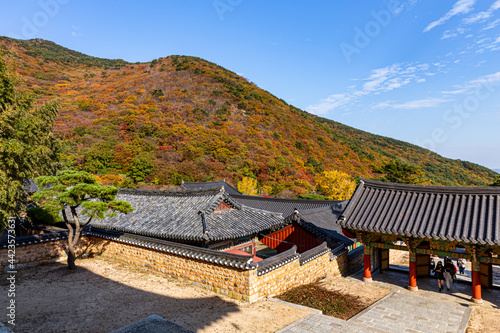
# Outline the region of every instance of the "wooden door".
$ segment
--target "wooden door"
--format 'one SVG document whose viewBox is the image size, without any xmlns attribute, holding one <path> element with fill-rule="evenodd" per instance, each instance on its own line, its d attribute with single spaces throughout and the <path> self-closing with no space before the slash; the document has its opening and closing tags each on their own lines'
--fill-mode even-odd
<svg viewBox="0 0 500 333">
<path fill-rule="evenodd" d="M 417 277 L 418 276 L 430 276 L 430 255 L 426 254 L 416 254 Z"/>
<path fill-rule="evenodd" d="M 382 249 L 380 250 L 381 264 L 381 271 L 389 269 L 389 249 Z"/>
</svg>

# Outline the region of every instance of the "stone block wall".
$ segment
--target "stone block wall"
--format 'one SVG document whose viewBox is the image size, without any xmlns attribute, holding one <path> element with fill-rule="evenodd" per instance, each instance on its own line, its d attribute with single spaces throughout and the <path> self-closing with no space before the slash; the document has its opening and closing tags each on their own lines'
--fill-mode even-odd
<svg viewBox="0 0 500 333">
<path fill-rule="evenodd" d="M 143 269 L 156 271 L 172 277 L 184 280 L 213 291 L 233 298 L 251 302 L 264 298 L 279 294 L 299 285 L 314 282 L 325 277 L 340 274 L 348 269 L 348 257 L 346 252 L 334 260 L 330 260 L 330 253 L 328 252 L 302 265 L 299 257 L 264 275 L 257 275 L 257 269 L 247 270 L 189 258 L 145 247 L 102 238 L 94 236 L 82 236 L 77 251 L 77 255 L 88 256 L 100 256 L 129 264 Z M 66 251 L 67 239 L 56 240 L 16 246 L 16 254 L 17 268 L 58 261 L 62 261 L 67 259 Z M 3 247 L 0 251 L 0 262 L 5 269 L 8 265 L 8 249 Z"/>
<path fill-rule="evenodd" d="M 266 274 L 258 276 L 256 270 L 250 271 L 250 277 L 251 293 L 257 299 L 273 296 L 284 292 L 290 289 L 301 285 L 315 282 L 326 277 L 341 274 L 347 262 L 347 252 L 334 260 L 330 260 L 330 254 L 326 253 L 321 256 L 301 266 L 299 258 Z"/>
<path fill-rule="evenodd" d="M 14 269 L 17 269 L 25 267 L 30 267 L 45 263 L 64 261 L 67 259 L 67 239 L 52 240 L 54 241 L 41 242 L 23 245 L 17 245 L 15 248 L 15 261 L 16 261 Z M 7 248 L 0 249 L 0 264 L 4 270 L 9 270 L 9 252 Z M 77 255 L 87 251 L 89 244 L 89 240 L 82 236 L 76 250 Z"/>
<path fill-rule="evenodd" d="M 342 271 L 344 275 L 349 275 L 355 273 L 363 268 L 364 262 L 364 248 L 365 247 L 361 246 L 349 252 L 348 257 L 348 261 L 345 269 L 343 270 Z"/>
<path fill-rule="evenodd" d="M 250 301 L 249 275 L 250 271 L 211 263 L 203 261 L 175 255 L 156 250 L 134 245 L 92 237 L 92 251 L 99 253 L 103 257 L 123 262 L 144 269 L 156 271 L 167 275 L 173 277 L 192 282 L 193 284 L 236 299 Z"/>
</svg>

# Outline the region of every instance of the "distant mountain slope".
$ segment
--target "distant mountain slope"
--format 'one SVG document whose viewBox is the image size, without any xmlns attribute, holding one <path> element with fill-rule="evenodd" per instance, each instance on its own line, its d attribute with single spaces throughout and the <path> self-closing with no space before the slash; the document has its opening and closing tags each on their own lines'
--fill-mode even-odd
<svg viewBox="0 0 500 333">
<path fill-rule="evenodd" d="M 494 172 L 495 170 L 495 172 L 500 174 L 500 169 L 493 169 Z"/>
<path fill-rule="evenodd" d="M 444 158 L 423 148 L 404 142 L 364 132 L 330 120 L 312 115 L 286 103 L 232 72 L 200 58 L 184 56 L 171 56 L 144 63 L 131 64 L 122 60 L 110 60 L 91 57 L 44 40 L 23 41 L 0 37 L 0 50 L 10 66 L 20 77 L 25 90 L 37 95 L 40 99 L 59 98 L 62 106 L 61 114 L 54 130 L 71 145 L 71 149 L 65 157 L 76 166 L 100 175 L 122 174 L 135 181 L 153 184 L 177 184 L 181 181 L 207 181 L 224 178 L 234 184 L 245 175 L 255 177 L 268 193 L 277 194 L 284 190 L 300 193 L 310 193 L 316 184 L 317 175 L 324 170 L 337 169 L 355 176 L 376 177 L 373 170 L 392 158 L 400 158 L 421 167 L 430 183 L 445 185 L 487 185 L 493 178 L 494 172 L 477 164 Z"/>
</svg>

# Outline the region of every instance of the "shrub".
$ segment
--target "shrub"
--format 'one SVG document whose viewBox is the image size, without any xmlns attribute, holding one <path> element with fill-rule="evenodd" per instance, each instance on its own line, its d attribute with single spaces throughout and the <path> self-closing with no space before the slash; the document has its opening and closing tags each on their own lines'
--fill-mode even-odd
<svg viewBox="0 0 500 333">
<path fill-rule="evenodd" d="M 35 208 L 30 208 L 27 212 L 28 217 L 33 224 L 43 224 L 50 225 L 55 224 L 61 222 L 61 219 L 57 211 L 52 212 L 47 209 L 39 207 L 33 207 Z"/>
</svg>

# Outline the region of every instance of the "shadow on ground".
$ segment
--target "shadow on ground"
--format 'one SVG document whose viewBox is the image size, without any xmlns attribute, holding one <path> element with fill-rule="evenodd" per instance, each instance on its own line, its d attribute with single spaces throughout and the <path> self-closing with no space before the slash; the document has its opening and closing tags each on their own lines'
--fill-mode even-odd
<svg viewBox="0 0 500 333">
<path fill-rule="evenodd" d="M 237 304 L 223 299 L 209 292 L 206 297 L 188 298 L 176 298 L 150 292 L 108 279 L 82 267 L 78 267 L 75 271 L 68 271 L 66 264 L 50 264 L 17 272 L 16 290 L 16 324 L 14 328 L 16 333 L 29 332 L 109 332 L 154 314 L 195 331 L 202 329 L 221 319 L 230 313 L 239 311 Z M 0 302 L 2 306 L 8 302 L 6 293 L 1 293 Z M 6 275 L 0 277 L 3 281 Z"/>
</svg>

